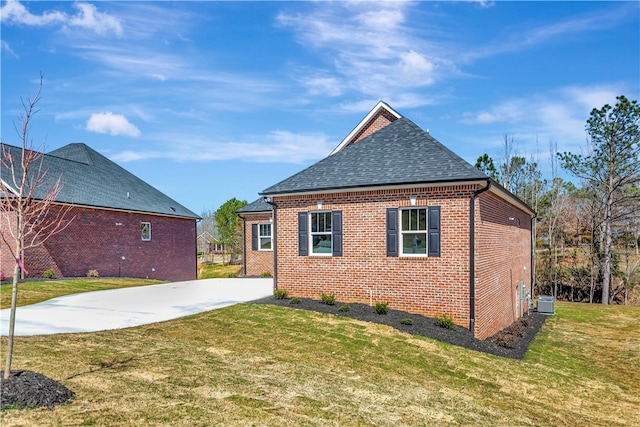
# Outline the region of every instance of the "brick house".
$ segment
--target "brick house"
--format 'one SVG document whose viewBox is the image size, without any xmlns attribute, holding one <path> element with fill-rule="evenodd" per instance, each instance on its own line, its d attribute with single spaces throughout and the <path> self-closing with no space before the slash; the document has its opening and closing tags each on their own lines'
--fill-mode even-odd
<svg viewBox="0 0 640 427">
<path fill-rule="evenodd" d="M 237 212 L 243 221 L 243 234 L 244 238 L 243 255 L 243 271 L 245 276 L 258 276 L 267 272 L 274 276 L 273 225 L 273 213 L 272 206 L 266 202 L 263 198 L 260 198 L 244 207 Z"/>
<path fill-rule="evenodd" d="M 186 208 L 84 144 L 71 144 L 44 155 L 42 167 L 50 177 L 61 178 L 63 187 L 57 199 L 59 205 L 74 205 L 66 218 L 71 221 L 66 229 L 45 242 L 43 246 L 26 251 L 23 261 L 30 277 L 42 277 L 44 270 L 53 269 L 57 277 L 84 277 L 89 270 L 97 270 L 101 277 L 145 277 L 164 280 L 191 280 L 197 278 L 196 251 L 196 222 L 200 217 Z M 13 274 L 13 259 L 2 242 L 0 253 L 1 271 L 6 277 Z M 11 193 L 10 171 L 5 168 L 1 171 L 3 190 Z M 5 214 L 0 223 L 4 232 L 15 223 L 15 216 Z M 2 144 L 3 153 L 8 152 L 20 159 L 20 148 Z"/>
<path fill-rule="evenodd" d="M 262 196 L 274 207 L 272 212 L 263 212 L 262 223 L 272 216 L 275 266 L 274 286 L 289 291 L 290 295 L 318 299 L 322 292 L 334 294 L 339 301 L 368 303 L 387 302 L 391 308 L 432 316 L 447 313 L 458 324 L 467 327 L 480 339 L 487 338 L 512 323 L 526 311 L 526 295 L 532 288 L 532 209 L 494 181 L 452 152 L 426 132 L 381 101 L 338 146 L 328 157 L 287 179 L 264 190 Z M 248 272 L 258 251 L 247 251 L 245 256 Z"/>
</svg>

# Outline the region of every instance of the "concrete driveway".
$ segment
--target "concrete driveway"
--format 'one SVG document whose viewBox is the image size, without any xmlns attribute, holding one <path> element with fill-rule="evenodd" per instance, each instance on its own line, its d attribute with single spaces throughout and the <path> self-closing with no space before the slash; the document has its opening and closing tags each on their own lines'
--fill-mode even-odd
<svg viewBox="0 0 640 427">
<path fill-rule="evenodd" d="M 234 278 L 232 279 L 210 279 L 163 284 L 74 294 L 56 298 L 40 303 L 17 308 L 16 315 L 15 335 L 46 335 L 59 333 L 90 332 L 130 327 L 173 319 L 253 300 L 265 297 L 273 294 L 273 278 Z M 0 334 L 4 336 L 8 335 L 8 328 L 10 309 L 0 310 Z"/>
</svg>

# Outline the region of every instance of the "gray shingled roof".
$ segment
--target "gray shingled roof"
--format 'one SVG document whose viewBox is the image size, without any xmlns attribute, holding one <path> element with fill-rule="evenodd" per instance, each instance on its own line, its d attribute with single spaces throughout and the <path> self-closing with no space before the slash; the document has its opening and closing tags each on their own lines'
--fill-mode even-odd
<svg viewBox="0 0 640 427">
<path fill-rule="evenodd" d="M 273 210 L 273 207 L 269 204 L 265 202 L 263 197 L 260 198 L 238 210 L 238 213 L 250 213 L 269 212 Z"/>
<path fill-rule="evenodd" d="M 264 190 L 261 194 L 270 195 L 376 186 L 463 181 L 470 180 L 487 180 L 487 176 L 447 148 L 408 119 L 400 118 L 387 126 L 356 143 L 352 144 L 302 171 Z"/>
<path fill-rule="evenodd" d="M 67 203 L 83 206 L 124 210 L 198 219 L 199 216 L 89 147 L 81 143 L 67 145 L 44 155 L 42 170 L 46 170 L 48 178 L 54 180 L 61 176 L 63 187 L 57 199 L 58 202 Z M 3 167 L 0 175 L 4 181 L 11 185 L 10 171 Z M 12 146 L 4 145 L 15 156 L 19 158 L 21 148 Z M 43 197 L 42 191 L 35 197 Z"/>
</svg>

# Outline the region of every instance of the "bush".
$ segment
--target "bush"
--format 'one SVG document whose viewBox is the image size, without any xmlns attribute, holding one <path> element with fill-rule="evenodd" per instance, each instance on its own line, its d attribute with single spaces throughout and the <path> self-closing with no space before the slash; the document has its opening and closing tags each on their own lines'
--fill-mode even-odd
<svg viewBox="0 0 640 427">
<path fill-rule="evenodd" d="M 274 290 L 273 294 L 276 299 L 286 299 L 288 295 L 288 291 L 281 289 L 278 289 Z"/>
<path fill-rule="evenodd" d="M 296 297 L 295 297 L 290 300 L 290 304 L 299 304 L 301 303 L 301 299 Z"/>
<path fill-rule="evenodd" d="M 97 270 L 93 269 L 92 270 L 88 270 L 86 274 L 86 277 L 99 277 L 99 272 Z"/>
<path fill-rule="evenodd" d="M 413 320 L 410 318 L 405 318 L 400 321 L 400 323 L 404 325 L 413 325 Z"/>
<path fill-rule="evenodd" d="M 512 335 L 513 334 L 500 333 L 495 339 L 495 343 L 500 346 L 506 348 L 512 348 L 515 346 L 513 345 L 516 340 L 516 336 Z"/>
<path fill-rule="evenodd" d="M 343 305 L 339 307 L 338 311 L 343 312 L 348 312 L 350 310 L 350 306 L 347 304 L 343 304 Z"/>
<path fill-rule="evenodd" d="M 265 278 L 272 277 L 272 276 L 271 272 L 267 271 L 260 273 L 260 277 Z"/>
<path fill-rule="evenodd" d="M 45 271 L 44 270 L 43 276 L 44 278 L 51 279 L 55 278 L 55 272 L 53 269 L 49 269 Z"/>
<path fill-rule="evenodd" d="M 436 319 L 436 324 L 441 327 L 444 328 L 448 329 L 452 329 L 454 326 L 453 318 L 449 316 L 445 313 L 441 314 L 443 315 L 437 315 L 435 319 Z"/>
<path fill-rule="evenodd" d="M 237 278 L 237 274 L 235 273 L 228 273 L 226 276 L 226 278 Z"/>
<path fill-rule="evenodd" d="M 335 295 L 333 294 L 325 294 L 324 292 L 322 293 L 321 294 L 321 301 L 323 304 L 330 305 L 334 305 L 336 301 Z"/>
<path fill-rule="evenodd" d="M 389 309 L 388 307 L 388 303 L 376 303 L 373 309 L 374 313 L 381 315 L 385 315 L 388 314 Z"/>
</svg>

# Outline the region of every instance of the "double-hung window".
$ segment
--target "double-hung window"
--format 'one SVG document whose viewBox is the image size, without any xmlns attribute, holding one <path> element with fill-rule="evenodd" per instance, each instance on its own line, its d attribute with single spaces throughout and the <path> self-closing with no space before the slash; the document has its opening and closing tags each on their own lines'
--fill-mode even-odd
<svg viewBox="0 0 640 427">
<path fill-rule="evenodd" d="M 303 211 L 298 213 L 298 252 L 300 256 L 314 255 L 323 256 L 342 256 L 342 211 L 325 211 L 309 212 Z"/>
<path fill-rule="evenodd" d="M 440 256 L 440 206 L 430 206 L 428 207 L 404 208 L 403 209 L 391 208 L 387 208 L 387 222 L 386 226 L 387 240 L 387 256 Z"/>
<path fill-rule="evenodd" d="M 252 224 L 252 250 L 257 251 L 269 251 L 273 249 L 272 242 L 272 223 L 261 223 L 259 224 Z"/>
<path fill-rule="evenodd" d="M 330 211 L 326 211 L 322 212 L 314 212 L 310 213 L 310 230 L 311 254 L 325 254 L 330 255 L 332 252 L 332 220 Z"/>
</svg>

